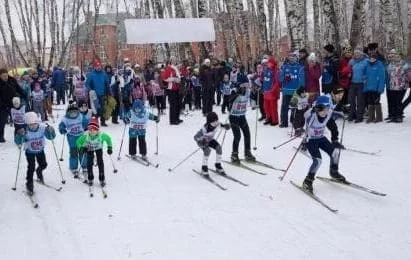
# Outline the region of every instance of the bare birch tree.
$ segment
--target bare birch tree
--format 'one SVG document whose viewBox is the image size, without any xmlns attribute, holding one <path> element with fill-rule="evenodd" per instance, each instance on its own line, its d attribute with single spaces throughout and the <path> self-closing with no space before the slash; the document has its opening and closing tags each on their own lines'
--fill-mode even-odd
<svg viewBox="0 0 411 260">
<path fill-rule="evenodd" d="M 304 13 L 301 7 L 303 0 L 284 0 L 284 4 L 286 13 L 286 17 L 289 35 L 292 49 L 300 48 L 304 46 L 304 16 L 303 18 Z"/>
<path fill-rule="evenodd" d="M 324 27 L 324 38 L 326 42 L 333 44 L 336 46 L 337 50 L 339 50 L 340 37 L 339 34 L 339 26 L 337 17 L 334 6 L 334 0 L 321 0 L 322 5 L 323 9 Z M 364 0 L 359 0 L 362 1 Z"/>
</svg>

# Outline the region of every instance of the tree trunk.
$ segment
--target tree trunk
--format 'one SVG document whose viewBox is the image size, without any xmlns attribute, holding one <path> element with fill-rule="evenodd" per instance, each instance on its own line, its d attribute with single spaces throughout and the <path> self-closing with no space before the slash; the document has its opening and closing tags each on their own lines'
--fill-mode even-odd
<svg viewBox="0 0 411 260">
<path fill-rule="evenodd" d="M 321 0 L 322 2 L 325 30 L 324 36 L 327 43 L 333 44 L 336 48 L 338 52 L 340 48 L 340 44 L 339 29 L 338 22 L 334 6 L 334 0 Z"/>
<path fill-rule="evenodd" d="M 393 8 L 392 1 L 388 0 L 380 0 L 381 15 L 380 19 L 381 23 L 380 27 L 382 32 L 381 36 L 382 36 L 381 42 L 383 43 L 383 47 L 386 49 L 391 49 L 395 47 L 395 40 L 393 24 Z"/>
<path fill-rule="evenodd" d="M 3 44 L 5 48 L 7 64 L 8 66 L 9 67 L 14 65 L 11 56 L 11 51 L 10 46 L 7 42 L 7 36 L 4 29 L 2 19 L 0 19 L 0 32 L 3 40 Z"/>
<path fill-rule="evenodd" d="M 44 0 L 42 1 L 43 7 L 43 13 L 42 17 L 43 27 L 43 33 L 42 46 L 43 46 L 41 54 L 41 59 L 40 63 L 42 64 L 43 67 L 45 64 L 45 53 L 46 47 L 45 49 L 46 43 L 46 8 L 47 10 L 46 4 L 46 0 Z"/>
<path fill-rule="evenodd" d="M 362 19 L 362 14 L 364 7 L 364 0 L 354 0 L 353 12 L 351 26 L 350 41 L 350 45 L 354 48 L 359 47 L 361 35 Z"/>
<path fill-rule="evenodd" d="M 198 17 L 200 18 L 207 17 L 207 4 L 206 0 L 198 0 Z M 200 59 L 204 59 L 208 57 L 209 57 L 209 51 L 207 47 L 205 42 L 200 42 L 199 47 L 200 45 Z"/>
<path fill-rule="evenodd" d="M 14 31 L 13 27 L 10 13 L 10 9 L 9 0 L 4 0 L 4 9 L 5 7 L 7 21 L 10 35 L 12 44 L 12 49 L 11 54 L 12 52 L 12 57 L 16 57 L 16 54 L 15 52 L 16 50 L 19 56 L 19 57 L 24 64 L 25 66 L 29 66 L 29 65 L 24 55 L 18 45 L 18 44 Z"/>
<path fill-rule="evenodd" d="M 164 9 L 161 3 L 161 0 L 154 0 L 153 5 L 154 10 L 158 11 L 157 12 L 158 18 L 164 19 Z M 168 43 L 165 43 L 164 46 L 165 46 L 166 54 L 166 59 L 169 60 L 171 56 L 171 54 L 170 47 Z"/>
<path fill-rule="evenodd" d="M 303 45 L 300 47 L 308 47 L 308 21 L 307 0 L 302 0 L 303 8 L 303 27 L 304 29 L 303 34 L 304 38 Z"/>
<path fill-rule="evenodd" d="M 274 0 L 275 10 L 275 23 L 274 27 L 275 35 L 275 42 L 276 40 L 275 49 L 274 47 L 276 57 L 279 57 L 279 51 L 281 39 L 282 38 L 281 31 L 280 17 L 279 0 Z"/>
<path fill-rule="evenodd" d="M 284 4 L 286 13 L 286 17 L 289 33 L 291 44 L 291 49 L 296 49 L 300 48 L 304 46 L 304 12 L 301 7 L 303 0 L 284 0 Z"/>
<path fill-rule="evenodd" d="M 41 64 L 41 59 L 40 55 L 42 51 L 41 41 L 40 26 L 40 19 L 38 1 L 36 0 L 34 2 L 34 14 L 33 12 L 35 25 L 36 33 L 37 49 L 37 53 L 34 57 L 37 64 Z M 45 47 L 44 45 L 43 48 Z"/>
<path fill-rule="evenodd" d="M 396 47 L 401 49 L 401 51 L 405 50 L 406 48 L 405 42 L 406 42 L 405 36 L 404 27 L 402 16 L 402 11 L 401 4 L 399 0 L 394 0 L 394 11 L 392 15 L 394 16 L 394 28 L 396 28 L 395 32 L 396 38 Z M 409 3 L 411 0 L 408 0 Z"/>
<path fill-rule="evenodd" d="M 56 24 L 54 10 L 54 3 L 52 3 L 56 0 L 49 0 L 51 1 L 48 6 L 49 8 L 49 12 L 50 34 L 51 42 L 50 55 L 48 63 L 48 67 L 51 67 L 53 63 L 55 53 L 56 49 Z"/>
<path fill-rule="evenodd" d="M 258 27 L 258 31 L 260 32 L 261 37 L 260 46 L 261 44 L 261 49 L 264 49 L 266 53 L 267 52 L 269 51 L 268 44 L 268 35 L 266 21 L 266 15 L 264 11 L 264 0 L 256 0 L 257 10 Z"/>
<path fill-rule="evenodd" d="M 180 57 L 184 59 L 185 59 L 189 58 L 194 60 L 194 57 L 191 44 L 187 42 L 187 43 L 180 44 L 180 47 L 182 48 L 179 48 L 180 52 Z M 176 18 L 185 18 L 185 15 L 182 2 L 181 0 L 175 0 L 174 5 L 175 6 Z"/>
<path fill-rule="evenodd" d="M 411 61 L 411 1 L 408 1 L 407 7 L 408 13 L 407 11 L 408 28 L 407 47 L 407 56 Z"/>
<path fill-rule="evenodd" d="M 320 15 L 319 0 L 313 0 L 313 7 L 314 25 L 314 48 L 316 52 L 319 52 L 320 48 L 321 48 L 320 43 L 320 41 L 316 39 L 321 39 L 320 19 Z"/>
<path fill-rule="evenodd" d="M 267 2 L 268 14 L 269 33 L 269 48 L 271 53 L 274 48 L 274 44 L 275 40 L 274 35 L 275 37 L 274 19 L 274 1 L 269 1 Z"/>
</svg>

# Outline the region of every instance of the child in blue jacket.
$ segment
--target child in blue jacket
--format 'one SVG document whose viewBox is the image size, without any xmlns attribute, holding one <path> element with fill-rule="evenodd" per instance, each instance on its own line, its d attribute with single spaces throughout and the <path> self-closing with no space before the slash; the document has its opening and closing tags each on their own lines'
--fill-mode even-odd
<svg viewBox="0 0 411 260">
<path fill-rule="evenodd" d="M 366 103 L 368 107 L 368 114 L 367 123 L 374 122 L 381 122 L 383 118 L 381 105 L 380 102 L 380 95 L 384 92 L 385 82 L 385 67 L 383 63 L 377 59 L 376 54 L 372 54 L 367 62 L 365 69 L 365 77 L 364 92 Z"/>
<path fill-rule="evenodd" d="M 44 179 L 42 173 L 45 168 L 46 170 L 47 164 L 46 157 L 44 152 L 45 142 L 45 138 L 52 140 L 56 137 L 55 133 L 54 128 L 48 125 L 40 124 L 40 120 L 35 112 L 29 112 L 25 114 L 25 120 L 27 127 L 19 129 L 15 137 L 15 143 L 19 146 L 24 144 L 24 148 L 27 161 L 26 187 L 28 195 L 32 196 L 34 194 L 33 183 L 33 179 L 34 171 L 36 171 L 38 181 L 44 183 Z M 39 167 L 35 168 L 35 162 L 37 159 L 38 166 Z"/>
<path fill-rule="evenodd" d="M 133 158 L 135 158 L 137 152 L 136 150 L 137 142 L 137 138 L 139 143 L 139 149 L 141 156 L 142 160 L 147 160 L 147 147 L 145 138 L 147 121 L 152 120 L 158 123 L 159 121 L 159 117 L 147 111 L 142 100 L 137 99 L 133 102 L 132 109 L 123 116 L 123 120 L 125 124 L 130 124 L 129 129 L 129 155 Z"/>
<path fill-rule="evenodd" d="M 88 125 L 89 118 L 81 114 L 79 110 L 78 106 L 76 102 L 71 101 L 68 107 L 65 115 L 59 125 L 59 130 L 60 134 L 66 135 L 68 144 L 70 149 L 69 166 L 70 170 L 73 174 L 74 178 L 78 178 L 78 165 L 80 161 L 82 169 L 83 174 L 87 173 L 87 163 L 86 158 L 84 154 L 78 151 L 76 144 L 78 139 L 84 132 Z"/>
</svg>

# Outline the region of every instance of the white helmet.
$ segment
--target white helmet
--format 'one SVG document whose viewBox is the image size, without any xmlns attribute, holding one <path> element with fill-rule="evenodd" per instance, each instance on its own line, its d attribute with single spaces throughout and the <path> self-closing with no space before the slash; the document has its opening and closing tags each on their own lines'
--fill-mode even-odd
<svg viewBox="0 0 411 260">
<path fill-rule="evenodd" d="M 27 112 L 25 115 L 25 120 L 26 124 L 35 124 L 39 122 L 39 120 L 37 114 L 34 112 Z"/>
<path fill-rule="evenodd" d="M 13 97 L 12 102 L 13 106 L 17 108 L 18 107 L 20 106 L 21 102 L 20 103 L 20 98 L 18 97 Z"/>
</svg>

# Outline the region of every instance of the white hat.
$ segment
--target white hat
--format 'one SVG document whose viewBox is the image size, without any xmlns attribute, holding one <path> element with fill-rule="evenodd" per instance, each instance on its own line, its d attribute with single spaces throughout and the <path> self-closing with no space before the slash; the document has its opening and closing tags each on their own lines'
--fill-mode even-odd
<svg viewBox="0 0 411 260">
<path fill-rule="evenodd" d="M 12 102 L 14 107 L 19 107 L 21 102 L 20 103 L 20 98 L 18 97 L 13 97 Z"/>
<path fill-rule="evenodd" d="M 205 64 L 209 64 L 211 62 L 210 59 L 206 58 L 204 61 Z"/>
<path fill-rule="evenodd" d="M 307 58 L 308 61 L 311 61 L 316 62 L 317 60 L 316 54 L 313 52 L 312 53 L 311 52 Z"/>
<path fill-rule="evenodd" d="M 25 115 L 25 120 L 26 124 L 33 124 L 38 123 L 39 120 L 37 114 L 34 112 L 27 112 Z"/>
</svg>

